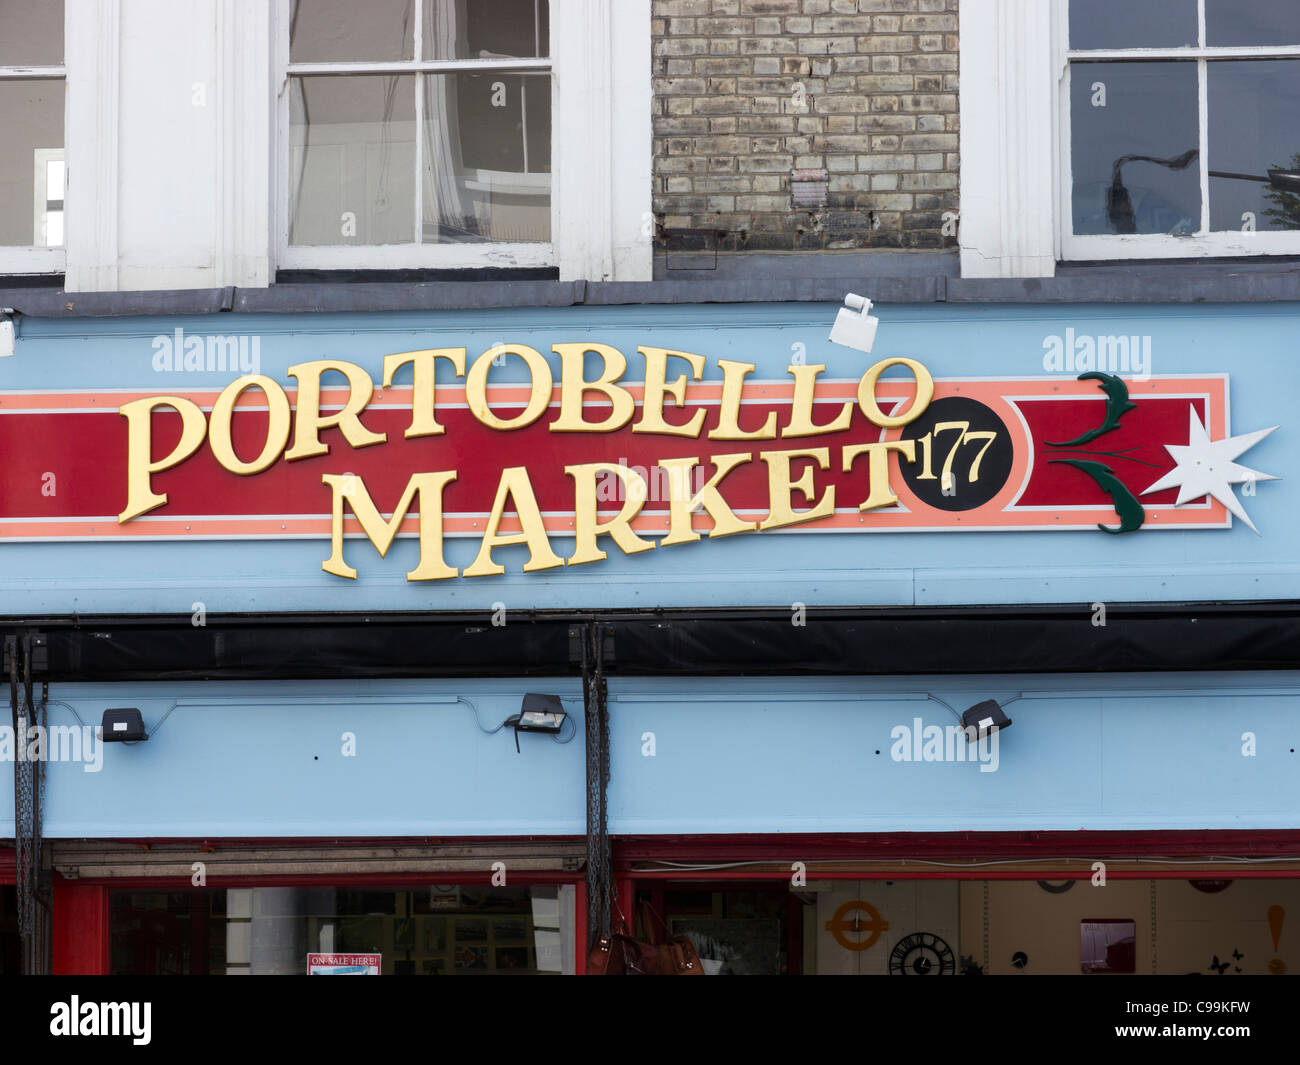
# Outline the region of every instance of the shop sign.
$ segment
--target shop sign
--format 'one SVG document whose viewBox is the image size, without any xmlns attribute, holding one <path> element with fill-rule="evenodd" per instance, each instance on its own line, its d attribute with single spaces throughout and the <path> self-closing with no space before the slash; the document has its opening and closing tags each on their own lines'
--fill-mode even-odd
<svg viewBox="0 0 1300 1065">
<path fill-rule="evenodd" d="M 309 953 L 307 957 L 307 975 L 380 975 L 382 967 L 382 955 L 378 953 L 352 954 Z"/>
<path fill-rule="evenodd" d="M 1231 436 L 1227 374 L 1120 376 L 1090 371 L 1077 378 L 934 378 L 919 360 L 898 356 L 877 360 L 856 380 L 827 380 L 821 365 L 791 365 L 782 380 L 753 380 L 754 364 L 719 359 L 720 378 L 706 379 L 703 355 L 638 346 L 639 379 L 628 380 L 629 359 L 615 347 L 595 342 L 554 343 L 560 375 L 534 347 L 502 343 L 471 358 L 463 347 L 389 354 L 377 382 L 361 365 L 332 358 L 291 366 L 292 389 L 260 374 L 244 375 L 220 390 L 0 393 L 0 460 L 5 471 L 0 537 L 15 540 L 318 538 L 331 541 L 321 568 L 338 577 L 356 577 L 346 557 L 371 548 L 346 542 L 363 536 L 384 556 L 397 535 L 419 537 L 420 554 L 411 581 L 483 576 L 505 572 L 493 550 L 513 543 L 527 546 L 526 573 L 601 561 L 611 547 L 629 554 L 748 532 L 837 533 L 1100 530 L 1227 529 L 1235 515 L 1253 528 L 1243 503 L 1268 476 L 1235 461 L 1272 429 Z M 478 554 L 463 570 L 444 560 L 445 537 L 474 537 Z M 526 384 L 488 384 L 489 370 L 509 359 L 523 362 Z"/>
</svg>

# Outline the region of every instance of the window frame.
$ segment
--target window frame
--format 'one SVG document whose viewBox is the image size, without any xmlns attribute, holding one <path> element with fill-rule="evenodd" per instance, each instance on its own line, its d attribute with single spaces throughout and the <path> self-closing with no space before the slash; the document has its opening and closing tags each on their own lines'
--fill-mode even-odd
<svg viewBox="0 0 1300 1065">
<path fill-rule="evenodd" d="M 559 232 L 560 216 L 555 177 L 560 151 L 559 93 L 554 52 L 558 34 L 563 33 L 566 4 L 550 2 L 550 39 L 546 58 L 423 60 L 423 0 L 413 0 L 414 57 L 410 60 L 343 62 L 289 62 L 289 25 L 292 0 L 278 0 L 274 32 L 275 68 L 281 88 L 276 101 L 275 144 L 276 259 L 279 269 L 539 268 L 558 265 L 554 235 Z M 550 74 L 552 120 L 551 137 L 552 181 L 550 203 L 552 241 L 544 242 L 425 243 L 417 239 L 410 243 L 377 245 L 371 244 L 297 245 L 289 243 L 290 213 L 290 79 L 301 74 L 445 74 L 465 72 L 517 73 L 542 70 Z M 417 89 L 415 96 L 417 238 L 422 228 L 418 223 L 422 197 L 423 112 L 424 94 Z"/>
<path fill-rule="evenodd" d="M 1057 125 L 1058 153 L 1060 159 L 1057 226 L 1060 234 L 1061 259 L 1068 261 L 1300 254 L 1300 231 L 1210 231 L 1208 116 L 1208 64 L 1217 59 L 1295 59 L 1300 71 L 1300 44 L 1280 46 L 1206 46 L 1205 0 L 1197 0 L 1197 46 L 1086 49 L 1069 48 L 1069 0 L 1054 0 L 1059 9 L 1059 48 L 1064 58 L 1058 97 Z M 1201 226 L 1195 234 L 1180 236 L 1165 234 L 1074 234 L 1073 229 L 1073 195 L 1071 97 L 1072 70 L 1090 60 L 1120 60 L 1137 61 L 1146 60 L 1195 60 L 1197 67 L 1198 165 L 1201 196 Z"/>
<path fill-rule="evenodd" d="M 64 61 L 59 64 L 28 66 L 0 66 L 0 80 L 45 80 L 62 82 L 64 95 L 63 143 L 60 147 L 65 162 L 64 177 L 64 243 L 55 247 L 35 245 L 0 245 L 0 275 L 45 274 L 61 274 L 66 270 L 68 233 L 67 216 L 68 171 L 66 164 L 71 118 L 69 82 L 68 78 L 69 26 L 74 20 L 68 18 L 65 4 Z"/>
<path fill-rule="evenodd" d="M 1300 234 L 1258 232 L 1164 238 L 1164 248 L 1139 238 L 1147 235 L 1116 234 L 1077 238 L 1072 234 L 1068 104 L 1068 0 L 962 0 L 959 10 L 961 207 L 959 237 L 961 273 L 964 278 L 1052 278 L 1060 261 L 1121 262 L 1134 259 L 1196 259 L 1258 255 L 1300 254 Z"/>
</svg>

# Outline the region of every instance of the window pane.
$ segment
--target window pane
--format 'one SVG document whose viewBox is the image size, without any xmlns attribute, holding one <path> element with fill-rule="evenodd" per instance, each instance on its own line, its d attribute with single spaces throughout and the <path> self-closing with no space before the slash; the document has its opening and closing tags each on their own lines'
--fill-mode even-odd
<svg viewBox="0 0 1300 1065">
<path fill-rule="evenodd" d="M 544 57 L 549 55 L 549 0 L 421 0 L 424 5 L 423 16 L 424 58 L 432 59 L 497 58 Z"/>
<path fill-rule="evenodd" d="M 308 954 L 326 955 L 312 960 L 314 974 L 353 973 L 356 967 L 373 965 L 383 975 L 572 974 L 575 969 L 575 889 L 570 885 L 539 885 L 511 888 L 447 885 L 436 887 L 356 890 L 326 886 L 229 888 L 206 891 L 113 891 L 110 906 L 111 972 L 117 975 L 308 975 Z"/>
<path fill-rule="evenodd" d="M 1147 0 L 1070 0 L 1069 25 L 1069 46 L 1073 49 L 1156 47 L 1196 45 L 1198 36 L 1196 0 L 1160 0 L 1159 4 Z"/>
<path fill-rule="evenodd" d="M 414 178 L 414 76 L 309 76 L 292 78 L 289 191 L 291 224 L 290 243 L 316 245 L 372 245 L 414 242 Z"/>
<path fill-rule="evenodd" d="M 64 141 L 64 83 L 62 79 L 0 79 L 0 208 L 0 246 L 62 246 L 62 165 Z M 52 199 L 51 190 L 59 194 Z"/>
<path fill-rule="evenodd" d="M 1257 230 L 1292 230 L 1300 227 L 1300 176 L 1288 181 L 1268 171 L 1287 171 L 1300 175 L 1300 60 L 1213 61 L 1208 67 L 1208 136 L 1209 148 L 1211 228 L 1215 230 L 1241 230 L 1253 223 Z"/>
<path fill-rule="evenodd" d="M 294 0 L 290 26 L 290 62 L 362 61 L 395 61 L 413 58 L 414 32 L 412 0 L 317 0 Z"/>
<path fill-rule="evenodd" d="M 1201 209 L 1198 158 L 1198 94 L 1195 62 L 1074 63 L 1071 67 L 1071 124 L 1074 233 L 1079 234 L 1141 233 L 1190 234 L 1199 230 Z"/>
<path fill-rule="evenodd" d="M 1206 32 L 1208 45 L 1228 46 L 1243 45 L 1300 45 L 1300 4 L 1295 0 L 1206 0 Z"/>
<path fill-rule="evenodd" d="M 428 242 L 495 241 L 550 241 L 550 194 L 551 82 L 549 74 L 457 74 L 425 77 L 424 240 Z"/>
<path fill-rule="evenodd" d="M 0 0 L 0 66 L 61 65 L 64 55 L 64 4 L 59 0 L 46 0 L 42 3 L 31 0 Z"/>
</svg>

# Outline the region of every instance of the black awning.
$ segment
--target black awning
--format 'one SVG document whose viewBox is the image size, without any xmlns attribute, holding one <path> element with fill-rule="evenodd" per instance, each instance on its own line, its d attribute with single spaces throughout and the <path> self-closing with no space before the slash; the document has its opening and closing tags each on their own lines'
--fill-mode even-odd
<svg viewBox="0 0 1300 1065">
<path fill-rule="evenodd" d="M 35 631 L 45 637 L 48 665 L 36 674 L 46 680 L 261 679 L 383 677 L 574 675 L 580 673 L 578 639 L 582 625 L 601 624 L 613 654 L 606 667 L 612 675 L 846 675 L 1067 673 L 1299 668 L 1300 664 L 1300 602 L 1263 603 L 1107 604 L 1105 625 L 1096 625 L 1092 604 L 915 609 L 850 608 L 810 609 L 797 626 L 789 609 L 749 609 L 564 612 L 510 612 L 507 625 L 493 625 L 489 612 L 406 615 L 208 615 L 206 626 L 192 626 L 190 616 L 47 617 L 0 620 L 0 634 Z"/>
</svg>

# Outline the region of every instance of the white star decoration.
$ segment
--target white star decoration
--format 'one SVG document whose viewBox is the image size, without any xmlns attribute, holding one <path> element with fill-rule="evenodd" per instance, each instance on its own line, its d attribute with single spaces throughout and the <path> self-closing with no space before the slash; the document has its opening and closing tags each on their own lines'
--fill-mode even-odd
<svg viewBox="0 0 1300 1065">
<path fill-rule="evenodd" d="M 1217 441 L 1211 441 L 1194 407 L 1189 407 L 1189 443 L 1184 446 L 1165 444 L 1166 449 L 1177 466 L 1144 491 L 1143 495 L 1168 488 L 1179 487 L 1176 506 L 1208 494 L 1221 503 L 1255 532 L 1259 534 L 1230 486 L 1235 484 L 1279 479 L 1237 464 L 1233 460 L 1278 428 L 1274 427 Z"/>
</svg>

